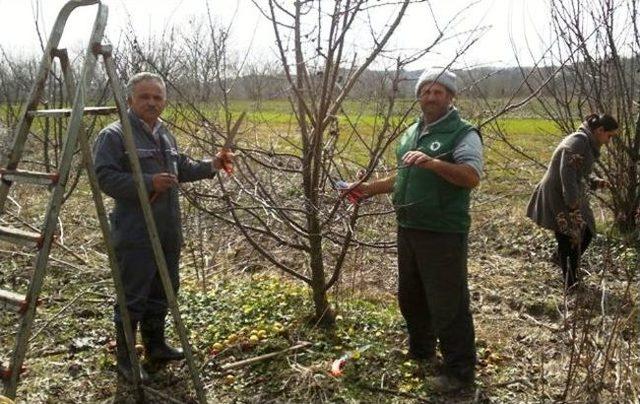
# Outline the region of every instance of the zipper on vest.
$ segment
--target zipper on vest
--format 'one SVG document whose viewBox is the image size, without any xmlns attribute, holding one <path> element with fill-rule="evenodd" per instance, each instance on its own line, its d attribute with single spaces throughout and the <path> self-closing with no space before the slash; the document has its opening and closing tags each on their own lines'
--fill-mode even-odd
<svg viewBox="0 0 640 404">
<path fill-rule="evenodd" d="M 414 167 L 412 166 L 414 165 L 403 168 L 408 171 L 405 176 L 402 192 L 403 197 L 401 203 L 401 209 L 406 209 L 407 201 L 407 190 L 410 176 Z M 418 142 L 419 142 L 420 134 L 417 129 L 421 126 L 419 124 L 415 129 L 412 143 L 414 147 L 411 147 L 409 151 L 416 150 Z"/>
</svg>

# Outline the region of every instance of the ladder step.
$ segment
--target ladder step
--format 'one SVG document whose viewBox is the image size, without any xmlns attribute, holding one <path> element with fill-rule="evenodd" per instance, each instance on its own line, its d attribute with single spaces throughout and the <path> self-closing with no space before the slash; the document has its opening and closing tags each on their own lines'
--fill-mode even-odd
<svg viewBox="0 0 640 404">
<path fill-rule="evenodd" d="M 44 109 L 42 110 L 33 110 L 28 112 L 28 115 L 32 117 L 49 117 L 70 116 L 73 109 Z M 85 115 L 107 115 L 119 112 L 116 106 L 103 106 L 101 107 L 87 107 L 83 110 Z"/>
<path fill-rule="evenodd" d="M 14 311 L 20 313 L 25 312 L 27 304 L 26 296 L 10 291 L 0 289 L 0 308 L 10 311 Z"/>
<path fill-rule="evenodd" d="M 28 183 L 43 185 L 52 185 L 57 183 L 59 179 L 59 173 L 46 173 L 23 170 L 16 170 L 0 169 L 0 178 L 4 181 L 10 183 L 14 181 Z"/>
<path fill-rule="evenodd" d="M 35 243 L 38 248 L 41 247 L 43 240 L 43 236 L 39 233 L 23 231 L 23 230 L 0 226 L 0 240 L 4 240 L 18 244 L 25 245 L 29 246 Z"/>
</svg>

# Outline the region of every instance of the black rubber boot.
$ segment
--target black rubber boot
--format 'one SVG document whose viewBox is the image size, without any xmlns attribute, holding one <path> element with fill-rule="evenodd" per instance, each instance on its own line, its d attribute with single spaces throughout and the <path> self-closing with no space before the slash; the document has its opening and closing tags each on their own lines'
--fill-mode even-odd
<svg viewBox="0 0 640 404">
<path fill-rule="evenodd" d="M 474 380 L 472 377 L 471 379 L 465 378 L 461 379 L 457 377 L 450 375 L 444 374 L 439 376 L 431 377 L 427 377 L 427 384 L 429 389 L 434 392 L 439 393 L 449 393 L 461 390 L 469 389 L 474 386 Z"/>
<path fill-rule="evenodd" d="M 454 371 L 444 369 L 443 374 L 435 377 L 431 377 L 427 378 L 428 387 L 433 391 L 439 393 L 448 393 L 460 390 L 468 389 L 474 387 L 475 376 L 475 372 L 473 368 L 461 369 Z"/>
<path fill-rule="evenodd" d="M 180 360 L 184 359 L 184 354 L 182 349 L 171 347 L 167 345 L 165 338 L 165 321 L 163 316 L 159 318 L 154 318 L 144 319 L 141 324 L 141 331 L 143 343 L 145 347 L 146 356 L 149 361 L 159 362 Z"/>
<path fill-rule="evenodd" d="M 129 358 L 124 330 L 124 326 L 122 322 L 115 322 L 116 332 L 116 348 L 117 368 L 119 372 L 128 383 L 133 383 L 133 368 Z M 139 361 L 140 375 L 140 379 L 143 384 L 149 383 L 149 377 L 146 371 L 144 370 Z M 135 333 L 136 335 L 137 322 L 132 321 L 132 330 L 134 338 L 134 347 L 135 345 Z"/>
</svg>

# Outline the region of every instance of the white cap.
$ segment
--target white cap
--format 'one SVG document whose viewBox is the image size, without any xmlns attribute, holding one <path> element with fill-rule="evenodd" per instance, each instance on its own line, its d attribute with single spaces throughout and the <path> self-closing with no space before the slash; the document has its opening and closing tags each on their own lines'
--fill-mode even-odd
<svg viewBox="0 0 640 404">
<path fill-rule="evenodd" d="M 416 97 L 419 98 L 419 91 L 423 84 L 429 82 L 433 82 L 438 83 L 444 86 L 448 89 L 454 94 L 456 94 L 458 90 L 456 82 L 457 77 L 456 74 L 451 71 L 446 69 L 429 68 L 424 70 L 417 81 L 415 89 Z"/>
</svg>

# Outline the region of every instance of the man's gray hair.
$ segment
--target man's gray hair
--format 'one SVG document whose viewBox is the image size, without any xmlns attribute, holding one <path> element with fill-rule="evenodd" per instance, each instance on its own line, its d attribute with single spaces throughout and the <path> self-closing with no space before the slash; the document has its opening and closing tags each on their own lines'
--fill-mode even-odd
<svg viewBox="0 0 640 404">
<path fill-rule="evenodd" d="M 155 73 L 149 72 L 139 72 L 132 76 L 129 80 L 126 85 L 126 94 L 127 98 L 132 97 L 135 85 L 143 81 L 149 81 L 147 80 L 159 82 L 166 91 L 166 86 L 162 76 Z"/>
</svg>

